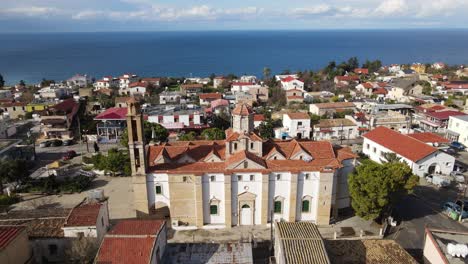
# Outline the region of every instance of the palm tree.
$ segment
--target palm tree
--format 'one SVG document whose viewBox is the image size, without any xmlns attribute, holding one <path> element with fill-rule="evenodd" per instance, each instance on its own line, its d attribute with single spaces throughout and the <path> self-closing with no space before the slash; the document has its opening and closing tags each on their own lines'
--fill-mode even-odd
<svg viewBox="0 0 468 264">
<path fill-rule="evenodd" d="M 263 72 L 264 78 L 267 79 L 269 78 L 271 73 L 271 69 L 267 67 L 264 67 Z"/>
</svg>

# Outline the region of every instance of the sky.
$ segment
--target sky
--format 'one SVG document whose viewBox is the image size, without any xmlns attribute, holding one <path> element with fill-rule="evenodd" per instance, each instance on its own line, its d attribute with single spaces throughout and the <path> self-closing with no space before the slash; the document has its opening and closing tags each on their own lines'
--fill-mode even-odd
<svg viewBox="0 0 468 264">
<path fill-rule="evenodd" d="M 88 32 L 111 31 L 164 31 L 197 30 L 308 30 L 335 29 L 402 29 L 425 28 L 468 28 L 468 0 L 334 0 L 326 1 L 304 0 L 239 0 L 235 1 L 221 0 L 102 0 L 0 0 L 0 32 Z"/>
</svg>

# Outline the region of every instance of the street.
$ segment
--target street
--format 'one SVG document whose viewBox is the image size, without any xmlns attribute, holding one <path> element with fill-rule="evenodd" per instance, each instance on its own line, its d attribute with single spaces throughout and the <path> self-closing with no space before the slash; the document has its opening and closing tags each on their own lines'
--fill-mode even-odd
<svg viewBox="0 0 468 264">
<path fill-rule="evenodd" d="M 392 228 L 387 238 L 394 239 L 410 253 L 413 257 L 422 263 L 422 258 L 424 242 L 425 227 L 445 229 L 449 230 L 468 231 L 467 225 L 459 223 L 449 218 L 445 215 L 441 213 L 440 205 L 446 201 L 448 190 L 438 190 L 434 188 L 426 186 L 418 186 L 415 191 L 415 195 L 409 195 L 397 204 L 396 210 L 402 222 L 396 227 Z"/>
</svg>

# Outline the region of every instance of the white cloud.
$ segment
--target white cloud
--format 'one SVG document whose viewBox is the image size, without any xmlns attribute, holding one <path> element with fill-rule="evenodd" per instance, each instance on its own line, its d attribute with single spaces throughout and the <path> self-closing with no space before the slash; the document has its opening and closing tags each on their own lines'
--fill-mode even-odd
<svg viewBox="0 0 468 264">
<path fill-rule="evenodd" d="M 323 14 L 331 11 L 332 9 L 332 7 L 328 5 L 324 4 L 320 4 L 320 5 L 313 6 L 311 7 L 295 8 L 290 11 L 291 14 L 294 15 L 300 16 L 315 15 Z"/>
<path fill-rule="evenodd" d="M 388 16 L 389 15 L 400 15 L 408 10 L 408 6 L 405 0 L 387 0 L 383 2 L 375 9 L 375 13 L 384 15 Z"/>
<path fill-rule="evenodd" d="M 14 7 L 10 8 L 0 9 L 0 14 L 10 15 L 15 16 L 20 15 L 32 17 L 39 16 L 47 16 L 51 15 L 60 14 L 61 12 L 60 10 L 54 7 L 32 6 L 20 6 L 18 7 Z"/>
<path fill-rule="evenodd" d="M 417 17 L 428 17 L 440 15 L 447 16 L 458 10 L 463 10 L 468 13 L 468 2 L 463 0 L 432 0 L 430 1 L 426 1 L 421 3 L 419 11 L 416 14 Z"/>
</svg>

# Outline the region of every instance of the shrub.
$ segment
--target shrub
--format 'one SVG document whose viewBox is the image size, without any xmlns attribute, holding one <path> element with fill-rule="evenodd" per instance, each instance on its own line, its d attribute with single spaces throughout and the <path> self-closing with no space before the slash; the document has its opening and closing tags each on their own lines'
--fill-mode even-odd
<svg viewBox="0 0 468 264">
<path fill-rule="evenodd" d="M 20 197 L 16 195 L 9 196 L 7 195 L 0 195 L 0 206 L 5 206 L 10 205 L 16 203 L 20 201 Z"/>
</svg>

